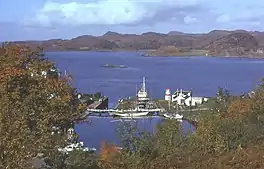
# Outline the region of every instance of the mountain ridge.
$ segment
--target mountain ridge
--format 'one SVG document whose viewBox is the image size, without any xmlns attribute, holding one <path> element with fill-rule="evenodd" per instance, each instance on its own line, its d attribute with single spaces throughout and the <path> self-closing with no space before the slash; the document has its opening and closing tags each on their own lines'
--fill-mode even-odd
<svg viewBox="0 0 264 169">
<path fill-rule="evenodd" d="M 171 31 L 167 33 L 150 32 L 146 32 L 141 34 L 123 34 L 116 32 L 109 31 L 104 34 L 100 36 L 84 35 L 79 36 L 71 39 L 53 39 L 41 41 L 15 41 L 9 42 L 13 45 L 27 45 L 34 48 L 38 46 L 42 48 L 47 51 L 67 51 L 71 50 L 78 51 L 101 51 L 105 50 L 109 51 L 124 50 L 132 50 L 136 51 L 141 50 L 145 51 L 158 51 L 158 55 L 162 54 L 161 50 L 168 48 L 171 50 L 177 47 L 177 52 L 184 50 L 184 51 L 193 50 L 208 50 L 207 54 L 217 55 L 221 53 L 226 50 L 237 51 L 233 48 L 237 48 L 245 50 L 248 52 L 243 52 L 233 53 L 239 55 L 244 54 L 249 55 L 255 55 L 256 51 L 262 50 L 264 47 L 264 32 L 255 31 L 237 30 L 230 31 L 228 30 L 213 30 L 207 33 L 187 33 L 176 31 Z M 239 41 L 244 41 L 240 43 L 234 43 L 231 39 L 235 37 Z M 244 46 L 242 46 L 250 43 L 250 49 Z M 166 55 L 166 51 L 163 51 L 164 55 Z M 156 55 L 154 52 L 150 55 Z M 222 38 L 221 42 L 218 40 Z M 234 44 L 239 44 L 237 46 Z M 217 45 L 215 45 L 217 41 Z"/>
</svg>

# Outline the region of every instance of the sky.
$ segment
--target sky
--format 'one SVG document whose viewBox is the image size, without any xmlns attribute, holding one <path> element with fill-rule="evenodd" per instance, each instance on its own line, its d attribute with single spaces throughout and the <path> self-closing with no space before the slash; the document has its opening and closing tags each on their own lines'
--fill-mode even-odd
<svg viewBox="0 0 264 169">
<path fill-rule="evenodd" d="M 0 0 L 0 41 L 27 40 L 67 39 L 86 34 L 98 36 L 103 34 L 108 31 L 112 31 L 122 33 L 131 33 L 139 34 L 145 32 L 154 32 L 167 33 L 170 31 L 178 31 L 192 33 L 202 33 L 217 29 L 225 29 L 230 30 L 239 29 L 264 31 L 264 0 L 251 0 L 247 1 L 243 0 Z"/>
</svg>

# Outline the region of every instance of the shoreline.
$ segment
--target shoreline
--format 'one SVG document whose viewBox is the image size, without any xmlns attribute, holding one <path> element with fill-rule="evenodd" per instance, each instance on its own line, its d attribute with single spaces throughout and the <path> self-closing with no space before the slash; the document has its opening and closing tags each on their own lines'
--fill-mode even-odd
<svg viewBox="0 0 264 169">
<path fill-rule="evenodd" d="M 149 55 L 146 53 L 154 50 L 57 50 L 51 51 L 47 50 L 46 52 L 44 49 L 44 53 L 50 53 L 67 52 L 93 52 L 97 53 L 112 52 L 133 52 L 138 53 L 142 52 L 141 56 L 144 57 L 172 57 L 176 58 L 179 57 L 183 58 L 184 57 L 188 58 L 195 57 L 201 57 L 218 58 L 230 58 L 253 59 L 259 59 L 263 60 L 264 59 L 264 55 L 262 56 L 251 56 L 247 55 L 235 56 L 231 56 L 213 55 L 188 55 L 184 53 L 175 55 L 167 54 L 169 55 L 157 55 L 151 54 L 153 55 Z"/>
<path fill-rule="evenodd" d="M 178 58 L 182 58 L 187 57 L 185 58 L 197 57 L 201 57 L 216 58 L 234 58 L 249 59 L 258 59 L 263 60 L 264 58 L 264 56 L 229 56 L 213 55 L 190 55 L 186 56 L 182 55 L 171 55 L 165 56 L 153 55 L 155 56 L 151 55 L 153 56 L 142 56 L 145 57 L 165 57 Z"/>
</svg>

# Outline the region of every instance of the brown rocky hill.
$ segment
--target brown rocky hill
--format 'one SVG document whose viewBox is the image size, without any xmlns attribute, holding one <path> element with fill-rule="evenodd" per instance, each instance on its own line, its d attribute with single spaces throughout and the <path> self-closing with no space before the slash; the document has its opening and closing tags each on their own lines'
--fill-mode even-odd
<svg viewBox="0 0 264 169">
<path fill-rule="evenodd" d="M 208 33 L 198 34 L 193 34 L 174 31 L 169 32 L 168 34 L 152 32 L 147 32 L 140 35 L 134 34 L 123 34 L 110 31 L 101 36 L 95 37 L 97 36 L 85 35 L 81 36 L 68 40 L 56 39 L 44 41 L 26 41 L 12 42 L 12 44 L 26 44 L 33 47 L 39 46 L 43 48 L 48 51 L 61 50 L 129 50 L 158 50 L 167 46 L 175 46 L 178 50 L 183 48 L 188 50 L 199 49 L 210 49 L 211 51 L 218 52 L 223 49 L 227 50 L 237 48 L 244 48 L 247 52 L 249 49 L 252 51 L 260 47 L 264 46 L 264 32 L 250 32 L 242 30 L 229 31 L 223 30 L 215 30 Z"/>
<path fill-rule="evenodd" d="M 250 33 L 248 32 L 235 32 L 219 38 L 209 43 L 209 45 L 205 46 L 204 49 L 209 50 L 211 55 L 217 55 L 236 56 L 243 56 L 252 55 L 257 52 L 260 47 L 259 48 L 259 44 L 255 37 Z"/>
<path fill-rule="evenodd" d="M 259 47 L 264 48 L 264 32 L 255 31 L 250 33 L 255 37 L 259 44 Z"/>
<path fill-rule="evenodd" d="M 231 32 L 223 30 L 214 30 L 206 34 L 204 34 L 196 38 L 195 44 L 195 48 L 199 48 L 197 49 L 203 48 L 212 42 L 222 37 L 229 35 Z"/>
</svg>

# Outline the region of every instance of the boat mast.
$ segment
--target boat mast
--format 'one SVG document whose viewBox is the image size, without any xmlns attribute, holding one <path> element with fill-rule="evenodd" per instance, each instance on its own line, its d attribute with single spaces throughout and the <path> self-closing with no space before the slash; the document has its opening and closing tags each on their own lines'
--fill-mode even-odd
<svg viewBox="0 0 264 169">
<path fill-rule="evenodd" d="M 144 76 L 143 78 L 142 91 L 145 92 L 146 92 L 146 82 L 145 84 L 146 80 Z"/>
<path fill-rule="evenodd" d="M 138 93 L 137 88 L 137 83 L 136 86 L 136 100 L 138 96 L 137 95 L 137 91 Z"/>
<path fill-rule="evenodd" d="M 135 109 L 137 109 L 138 99 L 138 93 L 137 89 L 138 91 L 137 87 L 137 83 L 136 85 L 136 92 L 135 105 L 136 106 Z"/>
<path fill-rule="evenodd" d="M 178 99 L 176 101 L 176 112 L 178 115 Z M 177 88 L 176 95 L 178 97 L 179 93 L 178 89 Z"/>
</svg>

